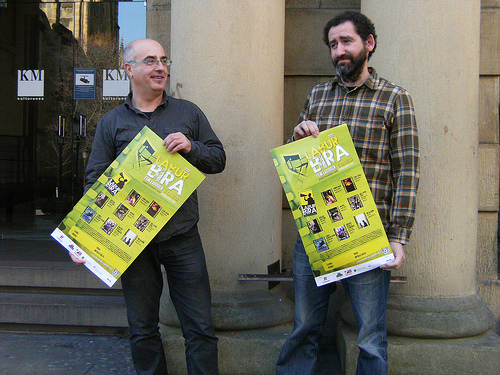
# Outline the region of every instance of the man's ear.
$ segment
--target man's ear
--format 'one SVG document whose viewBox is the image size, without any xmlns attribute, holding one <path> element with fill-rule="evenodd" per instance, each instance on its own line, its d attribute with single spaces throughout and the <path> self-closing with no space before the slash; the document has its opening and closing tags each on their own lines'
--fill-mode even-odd
<svg viewBox="0 0 500 375">
<path fill-rule="evenodd" d="M 365 45 L 368 52 L 371 52 L 375 47 L 375 40 L 372 34 L 369 34 L 366 41 L 365 40 Z"/>
<path fill-rule="evenodd" d="M 124 69 L 125 71 L 129 77 L 130 78 L 132 78 L 133 74 L 132 73 L 131 64 L 127 63 L 125 63 Z"/>
</svg>

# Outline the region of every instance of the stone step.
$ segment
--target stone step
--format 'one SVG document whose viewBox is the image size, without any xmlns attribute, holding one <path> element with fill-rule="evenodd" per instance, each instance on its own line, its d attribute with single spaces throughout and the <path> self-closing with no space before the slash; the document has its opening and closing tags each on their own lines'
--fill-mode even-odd
<svg viewBox="0 0 500 375">
<path fill-rule="evenodd" d="M 0 264 L 0 286 L 15 287 L 31 287 L 54 288 L 73 288 L 113 290 L 117 290 L 121 289 L 120 279 L 111 289 L 85 267 L 75 265 L 71 260 L 66 261 L 2 261 Z"/>
<path fill-rule="evenodd" d="M 16 241 L 2 240 L 0 244 L 0 326 L 24 325 L 35 326 L 82 327 L 127 327 L 126 310 L 119 280 L 111 289 L 85 267 L 75 265 L 70 259 L 66 251 L 56 241 Z"/>
<path fill-rule="evenodd" d="M 53 293 L 41 290 L 37 292 L 0 292 L 0 324 L 58 325 L 69 326 L 110 327 L 127 327 L 126 311 L 124 298 L 120 295 L 87 295 L 60 293 Z"/>
<path fill-rule="evenodd" d="M 44 287 L 84 288 L 101 289 L 108 289 L 110 288 L 85 267 L 75 265 L 70 259 L 67 251 L 58 243 L 54 240 L 35 240 L 31 241 L 0 240 L 0 286 L 21 286 Z M 120 289 L 120 282 L 114 285 L 114 289 Z"/>
</svg>

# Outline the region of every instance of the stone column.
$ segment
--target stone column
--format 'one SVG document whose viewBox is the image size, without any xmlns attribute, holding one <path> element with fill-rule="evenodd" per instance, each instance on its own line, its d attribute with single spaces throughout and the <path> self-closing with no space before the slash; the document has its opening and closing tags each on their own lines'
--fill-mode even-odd
<svg viewBox="0 0 500 375">
<path fill-rule="evenodd" d="M 483 359 L 476 343 L 465 349 L 467 341 L 461 341 L 461 350 L 454 351 L 460 341 L 455 339 L 482 335 L 492 327 L 492 315 L 476 293 L 476 265 L 478 210 L 478 117 L 480 1 L 382 0 L 361 1 L 361 11 L 373 20 L 377 30 L 378 40 L 377 49 L 369 65 L 375 67 L 380 75 L 406 88 L 412 95 L 416 109 L 421 151 L 421 180 L 418 198 L 416 223 L 410 245 L 405 247 L 406 259 L 401 269 L 393 274 L 408 276 L 407 285 L 391 285 L 387 320 L 389 334 L 408 338 L 390 341 L 390 363 L 393 370 L 405 369 L 402 373 L 429 373 L 429 363 L 448 371 L 435 373 L 466 373 Z M 352 373 L 356 361 L 348 354 L 346 374 Z M 348 309 L 343 309 L 343 319 L 351 321 Z M 409 358 L 405 351 L 411 347 L 413 352 Z M 461 353 L 452 359 L 448 353 Z M 409 337 L 441 340 L 416 340 Z M 350 336 L 345 328 L 344 338 Z"/>
<path fill-rule="evenodd" d="M 147 11 L 146 16 L 147 20 L 146 29 L 146 36 L 159 42 L 163 47 L 167 57 L 171 57 L 171 45 L 170 41 L 171 27 L 171 0 L 147 0 Z"/>
<path fill-rule="evenodd" d="M 208 0 L 173 0 L 171 10 L 171 50 L 170 89 L 173 96 L 193 101 L 204 111 L 224 145 L 227 155 L 227 168 L 222 174 L 207 177 L 198 191 L 201 217 L 200 230 L 205 249 L 213 293 L 213 312 L 219 339 L 221 373 L 272 373 L 287 329 L 275 328 L 289 322 L 293 317 L 292 305 L 279 289 L 268 290 L 268 284 L 263 282 L 238 282 L 238 274 L 253 273 L 267 273 L 267 266 L 279 260 L 281 255 L 281 214 L 282 190 L 269 150 L 282 144 L 283 135 L 284 37 L 284 2 L 263 0 L 242 1 Z M 163 331 L 169 363 L 179 363 L 177 372 L 184 373 L 182 342 L 180 338 L 172 308 L 169 304 L 162 317 Z"/>
</svg>

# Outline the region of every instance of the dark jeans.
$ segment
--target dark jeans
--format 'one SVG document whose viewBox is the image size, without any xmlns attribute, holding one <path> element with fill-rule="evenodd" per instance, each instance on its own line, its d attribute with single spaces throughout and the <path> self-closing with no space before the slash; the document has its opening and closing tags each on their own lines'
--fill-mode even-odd
<svg viewBox="0 0 500 375">
<path fill-rule="evenodd" d="M 294 274 L 295 304 L 294 330 L 284 345 L 277 362 L 276 375 L 313 375 L 316 367 L 322 329 L 326 319 L 332 283 L 320 287 L 316 285 L 309 261 L 302 242 L 298 235 L 294 253 L 293 274 Z M 341 281 L 349 296 L 354 312 L 358 328 L 358 335 L 357 340 L 360 351 L 358 358 L 356 374 L 375 375 L 388 374 L 387 340 L 386 325 L 386 309 L 390 278 L 390 272 L 378 268 L 371 271 L 347 278 Z"/>
<path fill-rule="evenodd" d="M 163 242 L 149 244 L 122 276 L 122 286 L 126 302 L 133 362 L 138 374 L 168 374 L 163 346 L 158 327 L 160 300 L 163 284 L 161 265 L 163 265 L 166 271 L 171 299 L 177 312 L 185 341 L 185 348 L 188 374 L 218 374 L 218 354 L 217 343 L 211 315 L 211 294 L 204 254 L 199 234 L 195 227 L 189 235 L 180 235 Z"/>
</svg>

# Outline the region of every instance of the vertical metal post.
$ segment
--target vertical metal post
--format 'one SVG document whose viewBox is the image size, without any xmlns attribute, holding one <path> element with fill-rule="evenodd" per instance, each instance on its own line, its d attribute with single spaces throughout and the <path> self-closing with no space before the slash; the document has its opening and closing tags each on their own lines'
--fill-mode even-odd
<svg viewBox="0 0 500 375">
<path fill-rule="evenodd" d="M 56 198 L 63 194 L 63 151 L 65 132 L 65 117 L 62 115 L 58 115 L 58 123 L 57 140 L 59 152 L 59 164 L 58 183 L 56 187 Z"/>
</svg>

